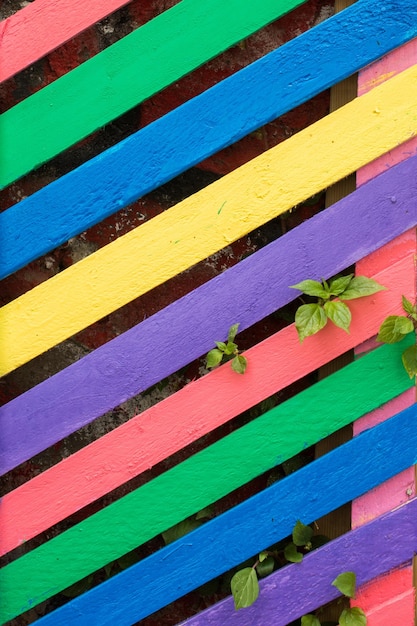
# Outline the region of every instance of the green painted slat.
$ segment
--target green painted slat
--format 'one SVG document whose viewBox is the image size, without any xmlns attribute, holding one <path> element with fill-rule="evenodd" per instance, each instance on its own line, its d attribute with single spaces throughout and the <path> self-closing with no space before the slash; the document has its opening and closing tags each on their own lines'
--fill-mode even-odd
<svg viewBox="0 0 417 626">
<path fill-rule="evenodd" d="M 7 185 L 109 122 L 231 46 L 303 3 L 305 0 L 209 0 L 183 0 L 174 6 L 58 80 L 28 98 L 0 116 L 0 135 L 3 155 L 8 155 L 0 167 L 0 188 Z"/>
<path fill-rule="evenodd" d="M 0 588 L 2 592 L 1 618 L 9 619 L 56 593 L 155 536 L 159 533 L 297 453 L 301 450 L 398 395 L 413 385 L 402 367 L 401 351 L 415 339 L 411 337 L 398 344 L 381 347 L 292 398 L 235 432 L 197 454 L 50 541 L 3 568 L 0 572 Z"/>
</svg>

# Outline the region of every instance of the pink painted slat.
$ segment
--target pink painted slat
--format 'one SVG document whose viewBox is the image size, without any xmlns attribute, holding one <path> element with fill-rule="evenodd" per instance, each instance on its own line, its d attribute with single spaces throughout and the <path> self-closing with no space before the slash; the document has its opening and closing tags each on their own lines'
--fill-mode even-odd
<svg viewBox="0 0 417 626">
<path fill-rule="evenodd" d="M 407 626 L 414 626 L 414 601 L 413 578 L 413 569 L 411 563 L 399 569 L 394 570 L 386 575 L 377 578 L 363 586 L 358 592 L 354 601 L 352 601 L 352 605 L 361 607 L 364 611 L 367 617 L 367 626 L 380 626 L 384 624 Z"/>
<path fill-rule="evenodd" d="M 116 10 L 132 1 L 130 0 L 101 0 L 97 2 L 81 0 L 36 0 L 0 23 L 0 81 L 4 81 L 50 52 Z"/>
<path fill-rule="evenodd" d="M 415 623 L 415 591 L 413 585 L 413 569 L 411 565 L 402 571 L 400 575 L 395 571 L 382 578 L 378 578 L 365 588 L 360 590 L 357 599 L 351 604 L 356 604 L 364 609 L 368 618 L 368 626 L 378 626 L 383 623 L 411 626 Z M 398 506 L 414 496 L 416 492 L 414 467 L 409 469 L 352 502 L 352 527 L 355 528 Z M 358 94 L 362 95 L 377 85 L 416 63 L 417 59 L 417 40 L 413 40 L 360 72 L 358 83 Z M 417 250 L 416 232 L 414 228 L 358 262 L 355 268 L 358 274 L 374 271 L 380 266 L 396 260 L 401 253 L 403 245 L 409 246 L 411 241 Z M 388 168 L 404 160 L 417 152 L 417 138 L 412 139 L 357 171 L 357 185 L 362 185 Z M 354 425 L 354 436 L 391 416 L 396 412 L 413 404 L 417 395 L 414 388 L 382 408 L 359 420 Z M 415 279 L 412 300 L 416 298 Z"/>
<path fill-rule="evenodd" d="M 413 254 L 373 276 L 388 289 L 359 302 L 354 300 L 349 303 L 353 317 L 350 335 L 330 324 L 317 335 L 309 338 L 301 345 L 298 340 L 294 326 L 289 326 L 246 352 L 248 363 L 243 393 L 241 380 L 227 364 L 181 390 L 78 452 L 2 498 L 0 545 L 2 554 L 12 549 L 23 540 L 27 540 L 165 458 L 250 407 L 362 342 L 372 334 L 386 316 L 400 312 L 400 295 L 413 289 L 410 268 L 413 264 Z"/>
</svg>

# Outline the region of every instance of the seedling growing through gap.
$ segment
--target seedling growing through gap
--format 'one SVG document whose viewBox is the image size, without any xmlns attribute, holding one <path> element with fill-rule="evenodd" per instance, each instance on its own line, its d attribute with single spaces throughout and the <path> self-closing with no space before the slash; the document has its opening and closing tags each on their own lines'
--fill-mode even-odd
<svg viewBox="0 0 417 626">
<path fill-rule="evenodd" d="M 391 344 L 399 342 L 407 335 L 417 330 L 417 305 L 411 303 L 403 294 L 402 301 L 403 309 L 406 315 L 400 316 L 390 316 L 385 319 L 380 328 L 378 333 L 377 340 L 381 342 Z M 417 374 L 417 345 L 413 345 L 405 349 L 402 355 L 402 360 L 404 367 L 411 379 Z"/>
<path fill-rule="evenodd" d="M 337 277 L 328 282 L 323 278 L 321 283 L 315 280 L 305 280 L 290 287 L 299 290 L 305 294 L 317 298 L 317 303 L 303 304 L 298 308 L 295 317 L 295 325 L 301 342 L 307 337 L 317 333 L 326 325 L 329 318 L 337 326 L 349 333 L 351 318 L 351 312 L 349 308 L 344 302 L 350 300 L 374 294 L 386 288 L 374 280 L 363 276 L 350 275 Z"/>
<path fill-rule="evenodd" d="M 232 369 L 239 374 L 244 374 L 247 366 L 247 361 L 245 357 L 240 354 L 237 344 L 234 341 L 238 331 L 239 323 L 238 323 L 231 326 L 228 333 L 227 342 L 220 342 L 216 341 L 215 343 L 217 347 L 209 351 L 206 357 L 206 368 L 211 369 L 219 365 L 223 359 L 227 360 L 231 360 Z"/>
</svg>

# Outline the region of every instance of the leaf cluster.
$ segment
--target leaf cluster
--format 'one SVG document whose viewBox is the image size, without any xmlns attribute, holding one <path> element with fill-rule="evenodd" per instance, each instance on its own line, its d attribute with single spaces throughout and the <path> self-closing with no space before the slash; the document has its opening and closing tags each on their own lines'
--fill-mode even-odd
<svg viewBox="0 0 417 626">
<path fill-rule="evenodd" d="M 414 332 L 417 328 L 417 306 L 412 304 L 403 294 L 402 299 L 402 304 L 405 315 L 399 316 L 390 316 L 385 319 L 380 328 L 378 333 L 377 340 L 383 343 L 393 344 L 399 342 L 404 339 L 407 334 Z M 411 379 L 417 374 L 417 345 L 411 345 L 402 353 L 402 360 L 404 367 Z"/>
<path fill-rule="evenodd" d="M 208 352 L 206 359 L 206 368 L 211 369 L 219 365 L 223 359 L 230 360 L 231 358 L 231 366 L 234 371 L 240 374 L 244 374 L 246 370 L 247 364 L 246 358 L 239 353 L 238 345 L 234 341 L 238 331 L 239 323 L 238 323 L 231 326 L 228 333 L 227 342 L 215 341 L 216 347 Z"/>
<path fill-rule="evenodd" d="M 301 342 L 307 337 L 317 333 L 330 321 L 347 332 L 349 332 L 351 320 L 351 312 L 345 301 L 371 295 L 386 288 L 374 280 L 363 276 L 350 275 L 337 277 L 328 282 L 324 279 L 320 282 L 313 280 L 305 280 L 290 287 L 299 290 L 306 295 L 317 298 L 317 302 L 301 305 L 297 310 L 295 317 L 295 325 Z"/>
<path fill-rule="evenodd" d="M 356 590 L 356 576 L 354 572 L 349 571 L 339 574 L 331 584 L 337 588 L 344 596 L 351 599 L 355 598 Z M 366 626 L 367 622 L 366 615 L 360 607 L 351 607 L 343 609 L 338 622 L 340 626 Z M 301 626 L 322 626 L 320 621 L 315 615 L 309 614 L 301 617 Z"/>
<path fill-rule="evenodd" d="M 328 541 L 327 537 L 319 536 L 313 536 L 314 532 L 312 528 L 303 524 L 299 519 L 293 529 L 291 542 L 282 546 L 282 549 L 268 550 L 262 551 L 258 556 L 258 558 L 252 567 L 245 567 L 234 574 L 231 580 L 231 589 L 236 609 L 246 608 L 252 605 L 259 595 L 259 583 L 258 579 L 270 574 L 281 564 L 281 560 L 290 562 L 301 562 L 305 553 L 322 545 Z M 282 555 L 285 559 L 280 559 Z"/>
</svg>

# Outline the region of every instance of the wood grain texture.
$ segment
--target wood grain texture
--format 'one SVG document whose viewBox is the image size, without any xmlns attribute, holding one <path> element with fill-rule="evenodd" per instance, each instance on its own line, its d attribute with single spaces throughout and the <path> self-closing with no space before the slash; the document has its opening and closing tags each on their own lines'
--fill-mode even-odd
<svg viewBox="0 0 417 626">
<path fill-rule="evenodd" d="M 0 277 L 6 276 L 91 226 L 221 149 L 312 97 L 417 33 L 417 11 L 414 0 L 407 0 L 406 7 L 397 0 L 385 3 L 383 9 L 379 0 L 367 0 L 318 25 L 163 117 L 46 187 L 0 214 L 0 230 L 3 234 L 0 262 Z M 328 40 L 337 41 L 337 46 L 328 47 Z M 332 204 L 339 198 L 332 197 Z"/>
<path fill-rule="evenodd" d="M 105 624 L 132 624 L 222 573 L 290 534 L 297 518 L 309 523 L 415 463 L 417 456 L 417 431 L 415 424 L 417 409 L 416 405 L 361 435 L 202 526 L 198 529 L 81 596 L 40 620 L 38 624 L 79 624 L 81 620 Z M 65 553 L 55 549 L 48 562 L 37 558 L 47 544 L 12 563 L 0 571 L 0 579 L 8 611 L 2 615 L 6 619 L 27 607 L 29 598 L 39 599 L 91 571 L 94 565 L 93 551 L 99 552 L 102 565 L 110 557 L 109 542 L 114 535 L 125 536 L 125 528 L 137 524 L 138 507 L 134 515 L 124 516 L 113 529 L 106 527 L 102 535 L 85 543 L 88 520 L 81 525 L 77 536 Z M 165 489 L 161 495 L 165 511 L 172 511 L 172 495 L 184 488 L 176 481 L 170 489 Z M 229 471 L 230 446 L 225 452 L 224 463 L 204 467 L 204 479 L 224 467 Z M 195 485 L 200 483 L 193 474 L 188 492 L 197 501 Z M 20 580 L 30 581 L 25 590 L 16 582 Z M 48 543 L 62 541 L 63 534 Z M 57 566 L 63 559 L 66 564 L 65 569 Z"/>
<path fill-rule="evenodd" d="M 263 626 L 267 623 L 276 626 L 285 626 L 290 622 L 338 597 L 338 593 L 331 583 L 342 571 L 354 571 L 357 577 L 357 582 L 361 585 L 386 572 L 393 568 L 397 568 L 410 559 L 417 546 L 417 527 L 414 521 L 417 515 L 417 502 L 414 500 L 395 511 L 380 517 L 357 530 L 348 533 L 305 556 L 301 564 L 290 565 L 279 570 L 260 582 L 260 595 L 255 604 L 242 611 L 235 611 L 232 596 L 183 622 L 181 626 L 247 626 Z M 406 567 L 393 571 L 392 583 L 398 595 L 407 591 L 404 584 L 409 577 Z M 366 587 L 353 603 L 364 610 L 368 618 L 368 626 L 372 624 L 366 601 Z M 385 615 L 385 621 L 374 622 L 374 626 L 385 624 L 399 624 L 406 626 L 409 621 L 387 620 Z M 386 577 L 382 577 L 379 594 L 382 601 L 383 595 L 380 591 L 386 590 Z"/>
<path fill-rule="evenodd" d="M 4 554 L 157 463 L 265 397 L 265 388 L 259 385 L 259 377 L 245 374 L 244 388 L 230 370 L 230 365 L 226 364 L 220 369 L 188 386 L 29 481 L 2 498 L 0 519 L 2 531 L 0 538 L 0 554 Z M 400 362 L 401 349 L 384 346 L 310 388 L 265 414 L 228 441 L 237 451 L 247 447 L 240 439 L 244 433 L 246 441 L 250 440 L 252 451 L 244 460 L 248 469 L 253 463 L 258 474 L 260 469 L 255 459 L 261 455 L 264 469 L 269 469 L 279 457 L 289 457 L 302 445 L 310 445 L 398 395 L 413 384 L 401 369 Z M 263 357 L 261 350 L 248 350 L 247 355 L 250 370 L 258 369 Z M 269 371 L 277 378 L 277 363 L 268 361 Z M 263 438 L 264 432 L 268 433 L 267 450 Z M 323 407 L 318 420 L 317 406 Z M 247 471 L 242 474 L 249 481 Z M 346 392 L 354 388 L 355 394 Z"/>
<path fill-rule="evenodd" d="M 2 138 L 2 148 L 9 158 L 2 166 L 0 185 L 5 186 L 72 145 L 239 41 L 303 3 L 306 0 L 265 0 L 260 4 L 252 0 L 207 0 L 203 3 L 193 0 L 183 0 L 70 72 L 9 110 L 0 116 L 0 134 Z"/>
<path fill-rule="evenodd" d="M 60 342 L 118 308 L 258 227 L 412 136 L 417 132 L 417 69 L 416 65 L 302 131 L 197 193 L 33 289 L 0 309 L 1 340 L 0 347 L 2 358 L 0 374 L 3 375 Z"/>
<path fill-rule="evenodd" d="M 417 187 L 415 176 L 417 157 L 386 173 L 332 207 L 312 218 L 269 245 L 79 361 L 0 408 L 0 470 L 4 473 L 119 404 L 161 380 L 211 349 L 214 341 L 224 339 L 231 324 L 240 321 L 240 329 L 245 329 L 297 297 L 297 291 L 287 287 L 309 277 L 314 278 L 329 277 L 349 266 L 361 257 L 417 223 L 417 215 L 413 210 Z M 414 243 L 406 240 L 400 250 L 398 261 L 414 253 Z M 402 288 L 406 294 L 413 289 L 401 277 L 396 288 Z M 400 294 L 394 311 L 400 313 Z M 222 308 L 218 307 L 218 294 L 222 294 Z M 394 297 L 380 294 L 389 302 Z M 325 359 L 332 359 L 331 352 L 326 352 Z M 386 285 L 386 277 L 381 276 L 381 283 Z M 285 377 L 284 384 L 289 384 L 290 377 Z"/>
<path fill-rule="evenodd" d="M 88 28 L 114 11 L 127 4 L 131 0 L 102 0 L 98 2 L 85 2 L 81 0 L 36 0 L 36 2 L 28 5 L 0 23 L 0 52 L 2 60 L 0 64 L 0 81 L 6 80 Z"/>
</svg>

